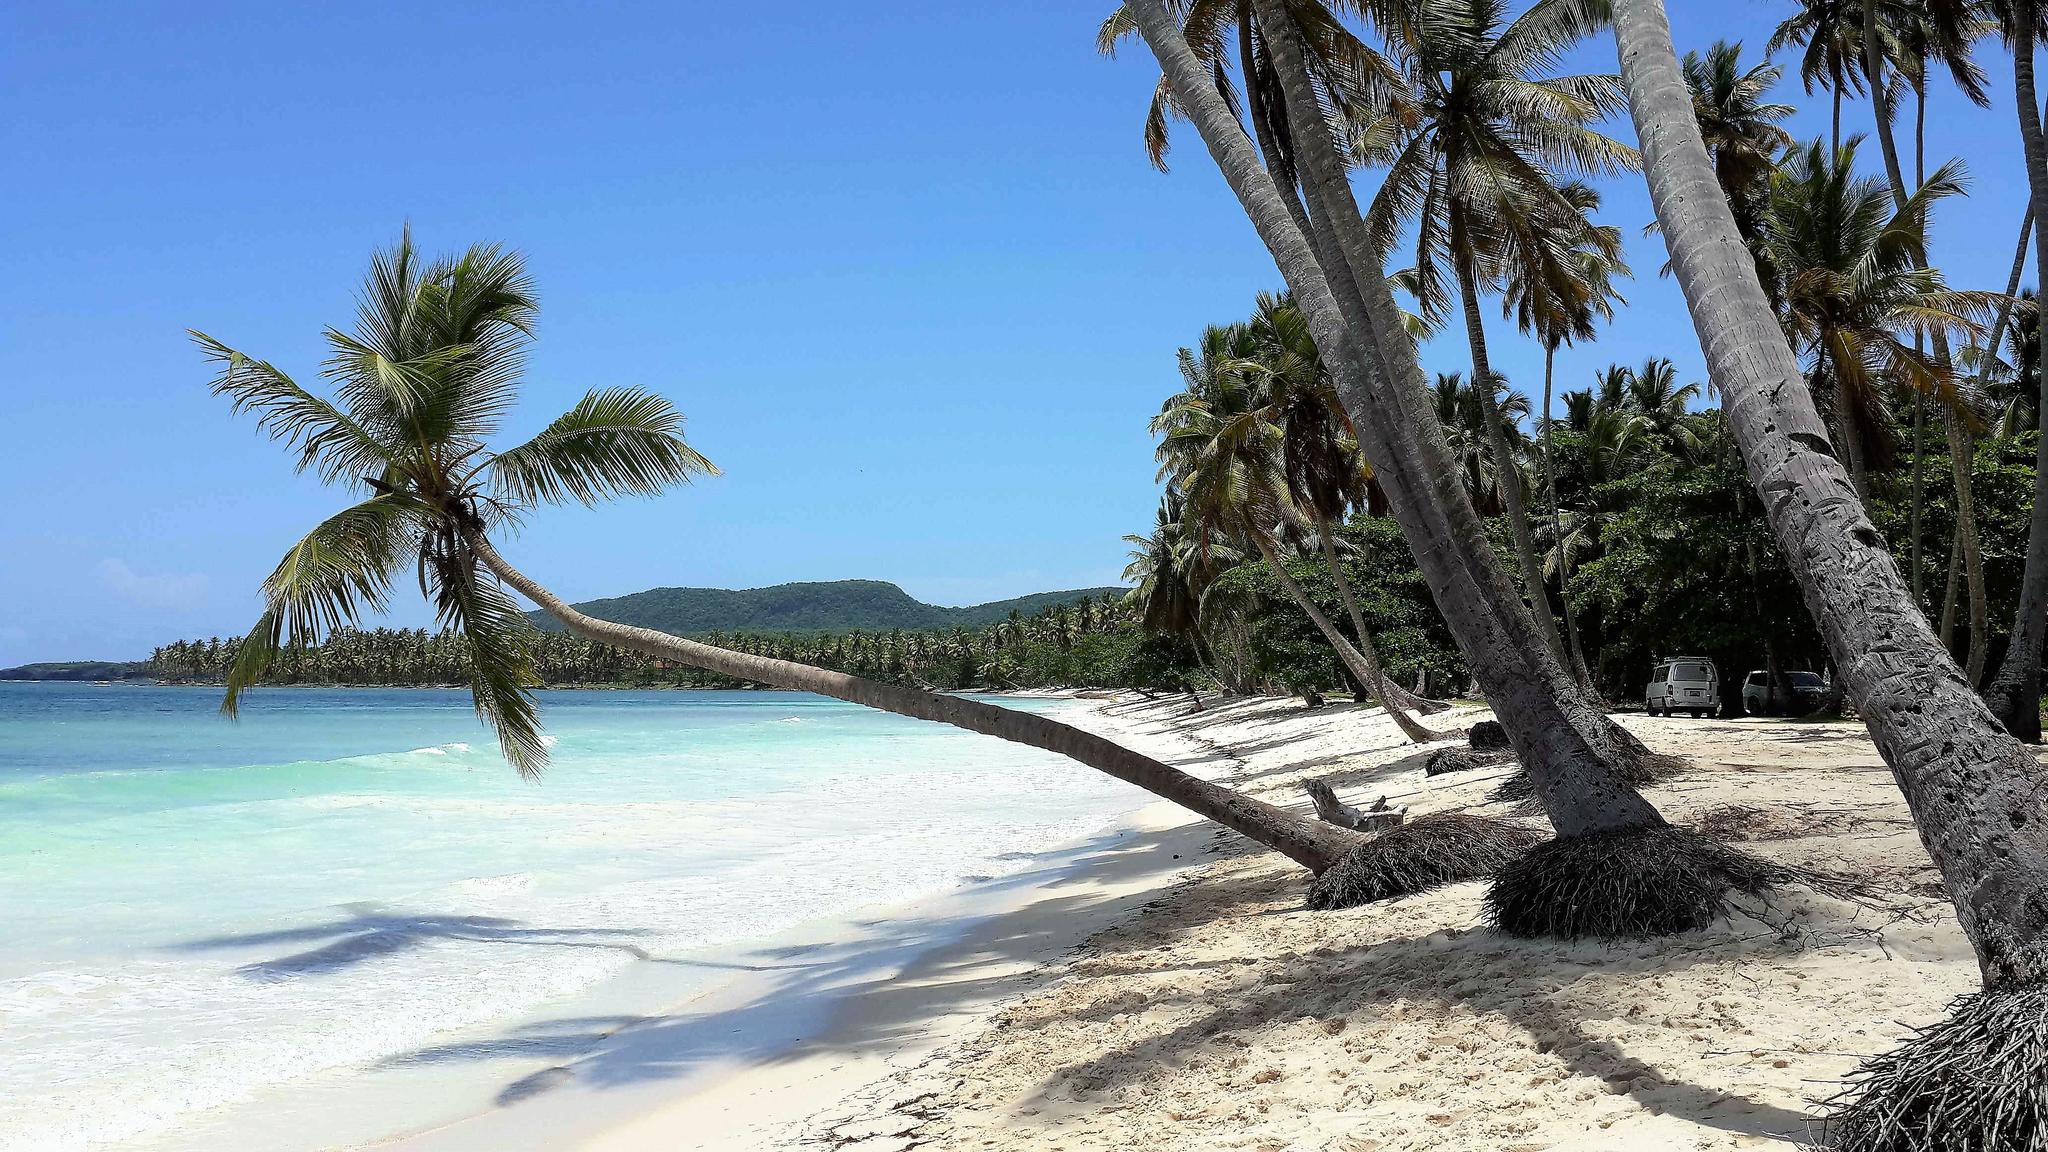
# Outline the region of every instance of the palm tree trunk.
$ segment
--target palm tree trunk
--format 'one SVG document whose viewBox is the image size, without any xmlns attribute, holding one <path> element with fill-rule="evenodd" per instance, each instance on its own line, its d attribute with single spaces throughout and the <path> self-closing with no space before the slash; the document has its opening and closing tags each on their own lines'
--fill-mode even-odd
<svg viewBox="0 0 2048 1152">
<path fill-rule="evenodd" d="M 1324 273 L 1307 238 L 1294 226 L 1272 182 L 1186 42 L 1163 0 L 1129 0 L 1127 5 L 1174 92 L 1274 259 L 1307 319 L 1390 505 L 1473 674 L 1477 678 L 1536 787 L 1537 795 L 1560 836 L 1663 826 L 1662 818 L 1615 771 L 1641 753 L 1640 746 L 1589 705 L 1542 643 L 1526 611 L 1498 568 L 1480 522 L 1461 487 L 1433 413 L 1419 362 L 1378 263 L 1365 258 L 1362 221 L 1308 84 L 1299 47 L 1280 4 L 1257 0 L 1302 160 L 1312 222 L 1335 231 L 1341 263 Z"/>
<path fill-rule="evenodd" d="M 1554 540 L 1558 555 L 1560 595 L 1572 668 L 1582 690 L 1590 696 L 1596 693 L 1585 658 L 1583 644 L 1568 597 L 1570 566 L 1564 543 L 1560 506 L 1554 468 L 1552 403 L 1555 344 L 1545 344 L 1544 393 L 1541 431 L 1544 479 Z"/>
<path fill-rule="evenodd" d="M 1855 706 L 1904 792 L 1927 850 L 1941 872 L 1989 986 L 2048 980 L 2048 796 L 2032 756 L 1999 726 L 1929 630 L 1836 458 L 1720 189 L 1696 125 L 1661 0 L 1616 0 L 1615 27 L 1622 72 L 1657 216 L 1712 373 L 1728 397 L 1752 482 Z"/>
<path fill-rule="evenodd" d="M 1368 661 L 1360 651 L 1349 642 L 1285 569 L 1284 563 L 1271 539 L 1264 533 L 1253 533 L 1258 549 L 1283 587 L 1333 648 L 1346 669 L 1379 700 L 1387 713 L 1410 741 L 1420 743 L 1440 739 L 1438 735 L 1422 727 L 1389 701 L 1383 676 L 1376 661 Z"/>
<path fill-rule="evenodd" d="M 1957 655 L 1954 640 L 1955 623 L 1962 581 L 1961 558 L 1962 554 L 1960 533 L 1952 532 L 1951 545 L 1945 579 L 1943 601 L 1939 630 L 1940 643 L 1953 659 L 1960 659 Z"/>
<path fill-rule="evenodd" d="M 1412 711 L 1424 715 L 1445 710 L 1447 706 L 1438 702 L 1421 700 L 1394 681 L 1386 677 L 1369 629 L 1358 606 L 1353 587 L 1339 557 L 1329 519 L 1320 512 L 1312 510 L 1311 517 L 1317 530 L 1319 546 L 1332 575 L 1332 579 L 1359 642 L 1356 647 L 1375 677 L 1368 686 L 1388 712 Z"/>
<path fill-rule="evenodd" d="M 946 724 L 1063 755 L 1179 805 L 1253 839 L 1319 874 L 1363 840 L 1355 834 L 1304 818 L 1198 778 L 1085 731 L 1043 716 L 771 658 L 742 654 L 650 629 L 600 620 L 580 612 L 504 560 L 491 543 L 479 535 L 470 539 L 479 557 L 496 574 L 581 638 L 722 674 L 738 680 L 819 694 L 904 716 Z"/>
<path fill-rule="evenodd" d="M 1875 120 L 1888 181 L 1893 191 L 1896 203 L 1903 207 L 1907 197 L 1901 164 L 1894 136 L 1889 96 L 1884 84 L 1884 62 L 1882 36 L 1866 34 L 1862 37 L 1864 63 L 1871 90 Z M 1865 32 L 1878 27 L 1878 0 L 1863 0 L 1863 18 Z"/>
<path fill-rule="evenodd" d="M 1955 497 L 1956 543 L 1962 557 L 1969 608 L 1969 640 L 1964 668 L 1971 685 L 1981 684 L 1988 653 L 1989 634 L 1986 584 L 1981 546 L 1974 509 L 1972 472 L 1974 460 L 1973 438 L 1955 413 L 1945 419 Z"/>
<path fill-rule="evenodd" d="M 1984 696 L 2007 730 L 2030 742 L 2041 742 L 2041 669 L 2044 639 L 2048 639 L 2048 434 L 2037 437 L 2035 496 L 2018 606 L 2006 656 Z M 2015 90 L 2035 228 L 2037 271 L 2048 276 L 2048 141 L 2044 141 L 2041 109 L 2035 83 L 2034 59 L 2037 37 L 2032 3 L 2013 4 Z M 2041 372 L 2038 399 L 2038 426 L 2048 430 L 2048 372 Z"/>
<path fill-rule="evenodd" d="M 1845 374 L 1838 367 L 1834 372 L 1837 437 L 1855 493 L 1859 500 L 1868 500 L 1868 481 L 1862 442 L 1858 424 L 1855 398 Z"/>
<path fill-rule="evenodd" d="M 1494 382 L 1479 305 L 1463 211 L 1454 200 L 1451 209 L 1450 243 L 1474 373 L 1473 382 L 1487 427 L 1487 439 L 1519 559 L 1530 611 L 1541 635 L 1562 664 L 1567 657 L 1551 613 L 1543 571 L 1537 562 L 1532 529 L 1523 497 L 1520 468 L 1510 448 L 1504 421 L 1494 395 Z"/>
</svg>

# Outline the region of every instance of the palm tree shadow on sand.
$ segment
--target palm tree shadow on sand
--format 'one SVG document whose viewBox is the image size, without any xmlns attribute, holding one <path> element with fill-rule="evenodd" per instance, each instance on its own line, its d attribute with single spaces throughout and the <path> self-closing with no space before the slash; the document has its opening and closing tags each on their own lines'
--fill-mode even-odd
<svg viewBox="0 0 2048 1152">
<path fill-rule="evenodd" d="M 314 944 L 305 950 L 242 965 L 235 970 L 246 978 L 267 982 L 332 974 L 371 960 L 408 952 L 439 940 L 551 947 L 606 948 L 625 952 L 639 959 L 663 962 L 626 939 L 644 934 L 643 930 L 626 928 L 534 928 L 516 920 L 490 916 L 389 913 L 368 902 L 341 905 L 346 916 L 318 924 L 265 932 L 204 938 L 175 945 L 178 951 L 206 951 L 257 948 L 275 944 Z"/>
<path fill-rule="evenodd" d="M 1183 827 L 1139 834 L 1105 832 L 1076 849 L 1041 856 L 1025 869 L 975 885 L 976 901 L 964 908 L 942 903 L 932 914 L 857 921 L 846 938 L 752 949 L 730 966 L 761 974 L 729 995 L 710 994 L 679 1012 L 648 1016 L 566 1016 L 515 1026 L 498 1035 L 422 1048 L 387 1059 L 384 1067 L 546 1060 L 551 1065 L 520 1074 L 499 1088 L 496 1104 L 510 1105 L 570 1083 L 598 1091 L 678 1081 L 715 1066 L 778 1063 L 828 1051 L 870 1051 L 919 1040 L 934 1019 L 1024 991 L 1044 954 L 1079 942 L 1074 925 L 1104 925 L 1159 896 L 1155 891 L 1104 893 L 1093 888 L 1096 881 L 1138 880 L 1197 862 L 1206 847 L 1238 838 L 1209 828 Z M 1027 917 L 991 916 L 979 906 L 1008 892 L 1047 891 Z"/>
</svg>

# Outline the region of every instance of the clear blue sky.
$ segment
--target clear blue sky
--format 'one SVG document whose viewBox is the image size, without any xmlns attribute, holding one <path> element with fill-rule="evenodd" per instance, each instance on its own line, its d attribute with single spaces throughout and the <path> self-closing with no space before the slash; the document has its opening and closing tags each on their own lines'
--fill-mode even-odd
<svg viewBox="0 0 2048 1152">
<path fill-rule="evenodd" d="M 196 326 L 315 383 L 322 324 L 346 324 L 365 257 L 409 222 L 429 250 L 501 239 L 527 252 L 545 302 L 526 398 L 507 435 L 526 436 L 589 387 L 632 382 L 665 392 L 689 414 L 691 437 L 727 474 L 655 502 L 540 512 L 507 551 L 572 599 L 674 584 L 734 586 L 855 576 L 894 580 L 922 599 L 953 604 L 1115 580 L 1124 560 L 1120 535 L 1148 527 L 1156 495 L 1145 421 L 1175 384 L 1173 352 L 1208 323 L 1236 318 L 1278 277 L 1190 130 L 1181 129 L 1171 177 L 1145 165 L 1138 130 L 1155 71 L 1141 45 L 1107 62 L 1090 45 L 1109 0 L 1017 4 L 657 4 L 13 6 L 0 33 L 0 149 L 10 158 L 0 244 L 0 661 L 140 657 L 159 641 L 241 631 L 257 613 L 256 584 L 285 546 L 338 502 L 205 392 L 207 372 L 183 334 Z M 1931 148 L 1970 161 L 1975 197 L 1942 213 L 1939 258 L 1958 285 L 2001 286 L 2023 195 L 2002 49 L 1985 46 L 1998 104 L 1982 113 L 1941 92 Z M 1560 387 L 1580 387 L 1598 364 L 1665 353 L 1696 378 L 1701 357 L 1656 240 L 1637 235 L 1650 215 L 1638 178 L 1608 184 L 1608 216 L 1631 236 L 1635 305 L 1602 340 L 1561 358 Z M 1740 37 L 1759 50 L 1786 3 L 1672 3 L 1681 48 Z M 1498 325 L 1494 361 L 1519 387 L 1540 386 L 1539 358 Z M 1825 132 L 1825 107 L 1794 83 L 1801 134 Z M 1460 367 L 1463 341 L 1448 335 L 1426 353 L 1433 370 Z M 1586 68 L 1614 67 L 1605 40 L 1579 54 Z M 405 597 L 393 617 L 422 624 L 426 611 Z"/>
</svg>

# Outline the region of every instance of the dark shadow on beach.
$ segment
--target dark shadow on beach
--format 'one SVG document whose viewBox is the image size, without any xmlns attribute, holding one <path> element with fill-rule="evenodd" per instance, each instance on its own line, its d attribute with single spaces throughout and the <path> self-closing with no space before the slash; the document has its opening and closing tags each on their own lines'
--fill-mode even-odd
<svg viewBox="0 0 2048 1152">
<path fill-rule="evenodd" d="M 920 1037 L 931 1019 L 1023 991 L 1039 959 L 1081 943 L 1074 924 L 1101 925 L 1160 898 L 1155 890 L 1118 894 L 1060 891 L 1088 881 L 1142 881 L 1190 865 L 1238 837 L 1198 826 L 1153 832 L 1100 834 L 1076 849 L 1041 857 L 1038 864 L 976 886 L 982 898 L 1008 890 L 1044 890 L 1027 918 L 968 914 L 860 920 L 861 933 L 850 939 L 761 948 L 741 954 L 732 966 L 761 974 L 746 986 L 745 999 L 670 1015 L 627 1017 L 562 1017 L 513 1028 L 497 1036 L 423 1048 L 389 1059 L 388 1066 L 544 1059 L 562 1063 L 506 1082 L 496 1098 L 504 1106 L 568 1083 L 602 1089 L 686 1077 L 713 1064 L 776 1062 L 828 1051 L 865 1051 Z"/>
</svg>

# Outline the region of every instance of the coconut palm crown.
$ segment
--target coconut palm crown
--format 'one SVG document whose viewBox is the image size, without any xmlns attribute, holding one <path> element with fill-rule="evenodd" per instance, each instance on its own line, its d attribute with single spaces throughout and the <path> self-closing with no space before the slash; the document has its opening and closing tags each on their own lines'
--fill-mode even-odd
<svg viewBox="0 0 2048 1152">
<path fill-rule="evenodd" d="M 487 567 L 480 570 L 476 545 L 533 506 L 651 495 L 717 469 L 683 440 L 683 417 L 666 399 L 634 387 L 594 390 L 529 441 L 501 451 L 487 445 L 517 398 L 538 304 L 520 254 L 494 245 L 474 245 L 458 257 L 426 260 L 416 251 L 409 230 L 394 247 L 374 257 L 360 295 L 354 331 L 327 330 L 322 374 L 332 385 L 333 399 L 315 394 L 275 367 L 196 330 L 191 335 L 219 371 L 210 388 L 296 455 L 298 468 L 363 498 L 319 524 L 289 549 L 262 586 L 265 609 L 245 639 L 227 680 L 222 712 L 235 716 L 243 690 L 259 681 L 282 647 L 314 644 L 325 634 L 385 608 L 400 570 L 411 567 L 440 621 L 467 646 L 470 684 L 478 716 L 494 728 L 505 756 L 524 775 L 536 775 L 548 761 L 532 689 L 532 626 Z"/>
</svg>

